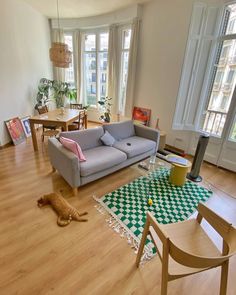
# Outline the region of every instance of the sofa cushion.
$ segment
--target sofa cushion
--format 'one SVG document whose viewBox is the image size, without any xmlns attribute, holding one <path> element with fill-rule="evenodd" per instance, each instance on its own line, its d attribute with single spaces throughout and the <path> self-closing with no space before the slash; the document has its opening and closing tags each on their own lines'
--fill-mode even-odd
<svg viewBox="0 0 236 295">
<path fill-rule="evenodd" d="M 106 130 L 104 135 L 100 138 L 104 145 L 109 146 L 113 146 L 113 145 L 115 142 L 115 140 L 113 136 Z"/>
<path fill-rule="evenodd" d="M 81 148 L 78 143 L 73 140 L 68 138 L 60 137 L 60 141 L 63 146 L 71 151 L 78 157 L 79 161 L 86 161 L 86 158 L 85 158 L 81 149 Z"/>
<path fill-rule="evenodd" d="M 81 176 L 88 176 L 90 175 L 101 171 L 112 167 L 121 163 L 127 159 L 127 155 L 123 152 L 113 147 L 103 146 L 99 146 L 101 147 L 97 147 L 83 151 L 84 155 L 86 158 L 86 162 L 81 162 L 80 165 Z"/>
<path fill-rule="evenodd" d="M 133 136 L 114 143 L 113 147 L 118 149 L 126 153 L 128 158 L 131 158 L 141 154 L 149 151 L 156 148 L 156 142 L 151 140 L 136 136 Z"/>
<path fill-rule="evenodd" d="M 135 135 L 135 131 L 133 121 L 131 120 L 127 121 L 108 124 L 103 126 L 105 132 L 106 130 L 118 141 Z"/>
<path fill-rule="evenodd" d="M 60 136 L 71 139 L 77 142 L 80 146 L 82 150 L 90 149 L 96 147 L 101 146 L 102 144 L 100 137 L 104 135 L 104 131 L 102 127 L 98 127 L 89 129 L 74 131 L 62 132 L 61 131 Z"/>
</svg>

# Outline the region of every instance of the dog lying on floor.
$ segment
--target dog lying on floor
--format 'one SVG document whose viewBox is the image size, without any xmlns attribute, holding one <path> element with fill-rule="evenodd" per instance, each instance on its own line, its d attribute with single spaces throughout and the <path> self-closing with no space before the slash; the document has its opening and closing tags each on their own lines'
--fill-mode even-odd
<svg viewBox="0 0 236 295">
<path fill-rule="evenodd" d="M 86 219 L 80 218 L 88 213 L 87 212 L 81 213 L 75 208 L 70 205 L 61 195 L 55 193 L 51 193 L 46 195 L 45 195 L 41 198 L 38 201 L 38 207 L 42 207 L 46 205 L 51 205 L 54 210 L 57 214 L 58 215 L 57 224 L 60 226 L 64 226 L 69 225 L 72 220 L 78 221 L 81 222 L 85 222 L 88 220 Z"/>
</svg>

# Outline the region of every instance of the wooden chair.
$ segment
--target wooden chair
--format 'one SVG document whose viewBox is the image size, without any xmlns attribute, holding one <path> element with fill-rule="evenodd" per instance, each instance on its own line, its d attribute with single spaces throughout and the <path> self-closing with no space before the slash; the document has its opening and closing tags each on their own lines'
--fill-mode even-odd
<svg viewBox="0 0 236 295">
<path fill-rule="evenodd" d="M 219 216 L 203 204 L 201 202 L 198 206 L 198 214 L 196 219 L 192 219 L 181 222 L 166 225 L 158 224 L 154 217 L 148 212 L 145 226 L 136 261 L 137 268 L 139 265 L 147 236 L 149 233 L 157 251 L 157 253 L 162 262 L 162 272 L 161 295 L 166 295 L 168 282 L 182 277 L 200 272 L 220 266 L 221 268 L 221 272 L 220 295 L 226 295 L 227 289 L 227 285 L 229 258 L 236 253 L 236 228 Z M 200 224 L 203 218 L 214 228 L 223 239 L 223 248 L 221 253 L 205 232 Z"/>
<path fill-rule="evenodd" d="M 70 103 L 70 109 L 77 109 L 82 110 L 83 109 L 83 105 L 81 104 L 74 103 Z"/>
<path fill-rule="evenodd" d="M 61 131 L 56 129 L 56 126 L 43 125 L 43 131 L 41 136 L 42 140 L 43 143 L 44 141 L 44 137 L 46 136 L 53 137 L 51 136 L 55 136 Z M 48 112 L 48 109 L 46 105 L 44 106 L 37 106 L 37 108 L 36 108 L 39 114 L 40 115 L 44 114 Z"/>
<path fill-rule="evenodd" d="M 77 130 L 81 130 L 86 129 L 86 114 L 84 110 L 82 111 L 80 111 L 79 118 L 79 119 L 74 122 L 72 123 L 74 124 L 69 125 L 68 128 L 69 131 Z"/>
</svg>

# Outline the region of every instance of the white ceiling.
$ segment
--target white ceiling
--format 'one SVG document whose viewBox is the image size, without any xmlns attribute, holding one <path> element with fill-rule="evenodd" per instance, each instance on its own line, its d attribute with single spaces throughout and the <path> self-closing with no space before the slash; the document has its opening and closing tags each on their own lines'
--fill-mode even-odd
<svg viewBox="0 0 236 295">
<path fill-rule="evenodd" d="M 98 15 L 114 11 L 119 9 L 124 8 L 133 4 L 142 3 L 150 1 L 151 0 L 59 0 L 59 12 L 60 18 L 74 18 L 85 17 L 89 16 Z M 49 18 L 57 18 L 57 0 L 22 0 Z"/>
</svg>

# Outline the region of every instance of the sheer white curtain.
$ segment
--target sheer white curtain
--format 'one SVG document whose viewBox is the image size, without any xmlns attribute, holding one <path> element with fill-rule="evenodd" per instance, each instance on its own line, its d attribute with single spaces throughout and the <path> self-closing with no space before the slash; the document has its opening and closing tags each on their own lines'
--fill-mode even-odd
<svg viewBox="0 0 236 295">
<path fill-rule="evenodd" d="M 55 80 L 63 81 L 64 83 L 65 79 L 65 69 L 63 68 L 53 67 L 53 76 Z M 52 32 L 52 42 L 60 42 L 64 43 L 64 35 L 62 30 L 61 29 L 61 33 L 59 29 L 53 29 Z"/>
<path fill-rule="evenodd" d="M 75 73 L 75 77 L 77 92 L 77 101 L 80 103 L 84 103 L 82 100 L 82 73 L 81 69 L 82 51 L 82 47 L 81 49 L 82 43 L 82 35 L 81 31 L 78 30 L 74 32 L 73 37 L 74 43 L 73 41 L 74 47 L 73 45 L 74 57 Z"/>
<path fill-rule="evenodd" d="M 138 46 L 138 41 L 140 25 L 140 20 L 137 18 L 133 19 L 132 28 L 130 48 L 129 55 L 128 74 L 126 92 L 125 113 L 125 117 L 130 117 L 132 113 L 134 101 L 134 93 L 135 79 L 136 65 Z"/>
<path fill-rule="evenodd" d="M 109 29 L 109 34 L 108 55 L 108 69 L 107 90 L 107 96 L 111 97 L 112 99 L 112 114 L 116 115 L 117 114 L 119 110 L 118 93 L 118 75 L 119 71 L 118 56 L 118 29 L 117 25 L 112 25 Z"/>
</svg>

